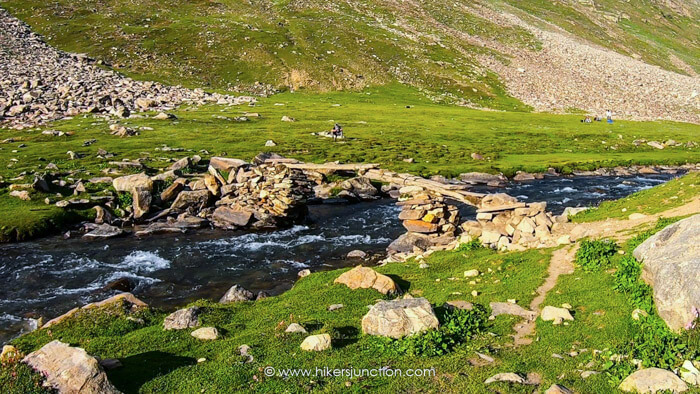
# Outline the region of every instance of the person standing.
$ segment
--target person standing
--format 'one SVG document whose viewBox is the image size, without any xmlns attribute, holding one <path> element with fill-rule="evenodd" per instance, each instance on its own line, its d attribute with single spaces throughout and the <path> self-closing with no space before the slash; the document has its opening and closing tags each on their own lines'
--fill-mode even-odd
<svg viewBox="0 0 700 394">
<path fill-rule="evenodd" d="M 606 112 L 607 123 L 611 124 L 613 123 L 612 116 L 612 112 L 609 108 Z"/>
</svg>

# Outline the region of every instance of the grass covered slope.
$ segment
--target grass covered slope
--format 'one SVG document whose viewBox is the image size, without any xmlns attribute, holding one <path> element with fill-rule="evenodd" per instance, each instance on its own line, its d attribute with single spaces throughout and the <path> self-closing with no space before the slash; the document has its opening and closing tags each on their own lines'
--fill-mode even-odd
<svg viewBox="0 0 700 394">
<path fill-rule="evenodd" d="M 23 241 L 49 234 L 55 233 L 71 224 L 94 217 L 91 210 L 79 211 L 65 210 L 52 205 L 46 205 L 37 193 L 32 201 L 25 201 L 9 196 L 6 188 L 0 188 L 0 211 L 2 215 L 0 219 L 0 242 L 10 242 Z"/>
<path fill-rule="evenodd" d="M 434 1 L 414 2 L 372 1 L 278 1 L 200 0 L 187 2 L 138 0 L 128 2 L 8 0 L 2 6 L 28 23 L 58 48 L 76 52 L 86 52 L 134 76 L 176 84 L 224 89 L 233 87 L 259 91 L 256 81 L 278 88 L 307 88 L 318 90 L 354 89 L 397 81 L 419 88 L 448 100 L 463 99 L 478 105 L 497 109 L 522 110 L 527 108 L 504 94 L 502 86 L 494 75 L 482 68 L 476 58 L 481 55 L 507 56 L 508 48 L 537 50 L 539 43 L 525 28 L 504 25 L 477 15 L 474 2 L 463 0 L 447 3 Z M 658 1 L 646 1 L 642 4 L 619 1 L 596 2 L 596 7 L 538 0 L 500 1 L 482 1 L 483 6 L 517 12 L 533 25 L 563 28 L 576 36 L 622 53 L 639 55 L 646 62 L 671 70 L 689 73 L 671 59 L 681 59 L 691 70 L 700 71 L 697 36 L 698 5 L 686 4 L 679 10 Z"/>
<path fill-rule="evenodd" d="M 527 45 L 536 45 L 531 36 L 522 29 L 502 28 L 475 16 L 454 20 L 442 6 L 435 4 L 425 8 L 411 4 L 398 5 L 389 1 L 341 2 L 309 1 L 265 1 L 246 2 L 234 0 L 186 2 L 137 0 L 128 3 L 87 1 L 83 2 L 61 1 L 50 4 L 32 0 L 3 3 L 3 7 L 27 22 L 38 32 L 48 37 L 50 43 L 61 49 L 88 53 L 116 66 L 119 70 L 136 77 L 192 86 L 253 91 L 261 91 L 258 83 L 284 89 L 307 88 L 320 91 L 354 89 L 400 81 L 432 92 L 463 98 L 488 107 L 522 111 L 527 107 L 506 95 L 499 81 L 493 74 L 481 70 L 472 55 L 491 51 L 454 38 L 441 29 L 440 19 L 447 24 L 479 31 L 492 37 Z"/>
<path fill-rule="evenodd" d="M 633 261 L 626 262 L 631 249 L 652 232 L 628 243 L 626 257 L 616 253 L 584 269 L 577 265 L 573 274 L 561 276 L 556 287 L 549 292 L 543 305 L 570 304 L 576 320 L 559 326 L 537 319 L 536 340 L 530 345 L 513 348 L 511 335 L 517 319 L 503 315 L 488 321 L 478 307 L 471 313 L 459 313 L 463 337 L 454 339 L 444 335 L 448 321 L 456 321 L 440 307 L 446 300 L 463 299 L 487 306 L 489 302 L 515 299 L 519 305 L 528 305 L 546 273 L 551 251 L 539 250 L 502 254 L 489 250 L 464 247 L 455 251 L 434 253 L 425 260 L 430 267 L 420 270 L 417 262 L 393 263 L 375 269 L 393 278 L 409 294 L 427 298 L 435 307 L 443 325 L 441 331 L 393 341 L 361 334 L 360 322 L 369 305 L 385 297 L 373 290 L 353 290 L 332 281 L 346 270 L 320 272 L 299 280 L 291 290 L 281 295 L 254 302 L 224 305 L 202 300 L 194 304 L 203 307 L 202 326 L 215 326 L 223 335 L 216 341 L 202 342 L 188 335 L 193 330 L 163 331 L 161 322 L 166 314 L 158 311 L 139 312 L 144 324 L 126 318 L 120 308 L 86 311 L 77 318 L 24 336 L 12 341 L 22 352 L 29 352 L 54 339 L 85 348 L 90 354 L 104 358 L 119 358 L 124 366 L 108 372 L 110 381 L 123 392 L 224 392 L 255 391 L 270 392 L 407 391 L 481 392 L 490 389 L 508 392 L 532 392 L 533 386 L 482 383 L 489 377 L 499 372 L 538 373 L 542 390 L 557 382 L 577 392 L 613 393 L 620 380 L 634 370 L 631 359 L 638 358 L 644 365 L 670 369 L 700 353 L 697 331 L 681 336 L 671 333 L 655 315 L 648 290 L 644 290 Z M 435 376 L 407 378 L 373 377 L 265 376 L 263 368 L 271 366 L 278 371 L 303 367 L 313 372 L 317 368 L 435 368 Z M 21 365 L 11 363 L 0 367 L 0 384 L 11 392 L 35 392 L 37 377 Z M 298 348 L 305 335 L 283 333 L 290 321 L 304 325 L 310 334 L 329 333 L 333 339 L 333 349 L 317 353 L 306 353 Z M 254 360 L 249 363 L 239 355 L 238 346 L 249 345 Z M 470 268 L 483 272 L 472 285 L 462 273 Z M 643 308 L 651 315 L 636 322 L 630 315 L 635 308 Z M 326 308 L 331 304 L 344 303 L 344 308 L 331 312 Z M 495 361 L 486 363 L 476 352 L 491 356 Z M 584 379 L 582 371 L 598 372 Z"/>
<path fill-rule="evenodd" d="M 30 351 L 54 339 L 82 346 L 91 354 L 121 359 L 125 366 L 110 373 L 110 380 L 123 392 L 198 392 L 202 390 L 217 392 L 233 392 L 247 389 L 274 392 L 288 390 L 296 392 L 314 389 L 331 392 L 343 389 L 348 378 L 341 378 L 265 377 L 258 368 L 269 365 L 278 369 L 327 367 L 332 368 L 380 368 L 384 366 L 395 368 L 432 368 L 441 359 L 436 378 L 395 379 L 383 378 L 355 381 L 355 389 L 383 389 L 414 390 L 429 385 L 474 388 L 477 381 L 459 374 L 475 351 L 490 353 L 509 339 L 511 319 L 503 318 L 488 327 L 499 335 L 496 340 L 482 332 L 473 340 L 458 346 L 447 357 L 437 358 L 406 354 L 383 341 L 361 334 L 360 322 L 368 306 L 384 296 L 373 290 L 351 290 L 344 285 L 332 283 L 344 270 L 317 273 L 299 280 L 293 289 L 281 295 L 252 303 L 225 305 L 204 301 L 195 303 L 205 308 L 201 325 L 217 327 L 224 337 L 212 342 L 202 342 L 190 337 L 191 330 L 165 332 L 162 328 L 163 313 L 147 312 L 140 316 L 146 322 L 142 327 L 118 314 L 86 313 L 83 318 L 24 336 L 13 342 L 24 351 Z M 429 259 L 430 269 L 419 270 L 416 263 L 392 264 L 377 270 L 391 276 L 405 290 L 416 296 L 424 296 L 438 306 L 450 299 L 469 299 L 478 303 L 513 298 L 528 303 L 546 270 L 548 252 L 536 251 L 501 256 L 488 249 L 450 253 L 437 253 Z M 305 335 L 283 333 L 291 321 L 304 325 L 310 334 L 329 333 L 333 338 L 334 350 L 320 353 L 307 353 L 298 348 Z M 486 273 L 477 285 L 468 285 L 462 273 L 468 269 L 478 269 Z M 249 364 L 241 363 L 246 358 L 238 356 L 238 346 L 248 344 L 256 361 Z M 331 312 L 326 309 L 333 303 L 343 303 L 343 309 Z M 478 298 L 469 296 L 471 289 L 480 291 Z M 207 358 L 204 363 L 196 363 L 199 358 Z M 433 344 L 440 350 L 440 342 Z"/>
<path fill-rule="evenodd" d="M 697 202 L 697 210 L 700 211 L 700 173 L 694 172 L 658 186 L 645 190 L 640 191 L 622 199 L 603 202 L 598 207 L 578 213 L 571 219 L 575 222 L 590 222 L 608 219 L 624 219 L 633 213 L 654 214 L 684 205 L 694 200 Z"/>
<path fill-rule="evenodd" d="M 697 3 L 659 0 L 647 0 L 632 2 L 614 0 L 578 1 L 567 1 L 529 0 L 523 1 L 505 0 L 510 6 L 521 11 L 520 15 L 541 26 L 551 23 L 576 36 L 623 54 L 641 59 L 647 63 L 680 73 L 691 75 L 700 71 L 700 47 L 697 33 L 700 29 L 700 10 Z"/>
</svg>

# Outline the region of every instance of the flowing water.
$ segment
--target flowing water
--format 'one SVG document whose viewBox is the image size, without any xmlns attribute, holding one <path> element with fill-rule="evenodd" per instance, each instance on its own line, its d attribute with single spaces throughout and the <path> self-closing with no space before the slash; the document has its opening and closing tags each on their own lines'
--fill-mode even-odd
<svg viewBox="0 0 700 394">
<path fill-rule="evenodd" d="M 201 298 L 218 299 L 232 284 L 239 284 L 255 292 L 263 290 L 276 295 L 291 287 L 300 269 L 309 268 L 313 271 L 343 267 L 357 263 L 343 258 L 350 250 L 359 249 L 369 252 L 380 252 L 404 231 L 398 219 L 399 209 L 391 199 L 348 205 L 325 204 L 309 206 L 310 222 L 281 231 L 248 233 L 211 230 L 192 231 L 184 235 L 158 235 L 144 238 L 126 237 L 104 240 L 63 239 L 56 236 L 29 242 L 0 246 L 0 343 L 4 343 L 21 332 L 32 329 L 37 317 L 52 318 L 76 306 L 103 299 L 115 293 L 104 289 L 105 284 L 121 278 L 130 278 L 136 285 L 133 293 L 151 305 L 170 308 Z M 511 183 L 504 189 L 474 188 L 475 191 L 504 192 L 526 201 L 547 201 L 549 209 L 560 214 L 566 206 L 590 206 L 603 200 L 620 198 L 638 190 L 648 188 L 671 179 L 671 174 L 639 177 L 603 177 L 551 178 L 523 183 Z M 466 218 L 474 216 L 473 208 L 464 207 L 461 214 Z"/>
<path fill-rule="evenodd" d="M 556 214 L 561 214 L 566 207 L 584 207 L 595 206 L 602 201 L 619 199 L 635 192 L 657 186 L 681 174 L 655 174 L 653 175 L 627 176 L 626 177 L 610 176 L 555 177 L 547 177 L 543 179 L 525 182 L 512 182 L 503 188 L 493 188 L 485 186 L 473 187 L 471 191 L 486 193 L 493 193 L 502 192 L 515 197 L 524 202 L 546 201 L 548 210 Z"/>
</svg>

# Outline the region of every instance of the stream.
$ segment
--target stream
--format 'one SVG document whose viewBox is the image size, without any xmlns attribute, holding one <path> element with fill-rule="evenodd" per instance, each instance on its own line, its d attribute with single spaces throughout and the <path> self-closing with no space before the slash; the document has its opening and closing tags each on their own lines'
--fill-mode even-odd
<svg viewBox="0 0 700 394">
<path fill-rule="evenodd" d="M 215 230 L 190 231 L 186 234 L 156 235 L 140 239 L 132 236 L 103 240 L 64 239 L 60 237 L 48 237 L 34 241 L 0 246 L 0 344 L 35 327 L 39 315 L 47 320 L 64 313 L 71 308 L 107 298 L 117 292 L 105 288 L 106 284 L 121 278 L 129 278 L 135 285 L 133 294 L 151 305 L 170 309 L 200 298 L 219 299 L 232 284 L 238 284 L 254 292 L 263 291 L 275 295 L 291 288 L 300 270 L 308 268 L 312 271 L 337 268 L 358 264 L 345 258 L 349 251 L 358 249 L 371 253 L 382 253 L 389 243 L 405 231 L 397 217 L 400 210 L 390 198 L 354 204 L 322 204 L 309 206 L 309 223 L 280 231 L 247 233 Z M 547 201 L 549 210 L 559 215 L 568 206 L 593 206 L 604 200 L 618 199 L 637 191 L 655 186 L 675 177 L 669 174 L 624 177 L 608 177 L 546 178 L 542 180 L 509 183 L 505 188 L 473 187 L 476 192 L 505 192 L 524 201 Z M 463 220 L 474 217 L 474 208 L 466 206 L 461 209 Z"/>
</svg>

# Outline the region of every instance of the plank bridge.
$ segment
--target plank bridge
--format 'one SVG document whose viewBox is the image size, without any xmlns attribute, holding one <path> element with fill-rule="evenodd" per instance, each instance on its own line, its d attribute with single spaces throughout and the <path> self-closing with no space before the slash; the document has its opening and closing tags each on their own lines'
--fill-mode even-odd
<svg viewBox="0 0 700 394">
<path fill-rule="evenodd" d="M 290 162 L 286 160 L 277 162 L 290 168 L 322 172 L 339 171 L 351 171 L 356 173 L 371 180 L 404 186 L 417 186 L 432 192 L 461 202 L 472 206 L 479 207 L 481 201 L 487 194 L 472 192 L 468 191 L 469 185 L 459 184 L 453 184 L 441 182 L 406 173 L 399 173 L 387 170 L 380 169 L 378 164 L 351 164 L 327 163 L 321 164 L 294 162 Z"/>
</svg>

